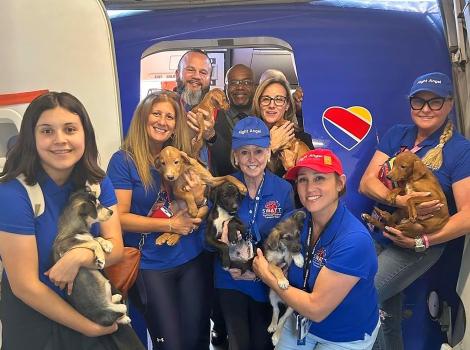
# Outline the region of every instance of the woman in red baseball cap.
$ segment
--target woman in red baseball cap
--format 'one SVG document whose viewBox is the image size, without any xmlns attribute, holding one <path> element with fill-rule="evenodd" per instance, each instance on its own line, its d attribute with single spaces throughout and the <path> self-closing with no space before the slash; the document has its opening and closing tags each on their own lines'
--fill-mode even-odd
<svg viewBox="0 0 470 350">
<path fill-rule="evenodd" d="M 373 242 L 367 229 L 345 206 L 339 199 L 345 191 L 346 180 L 340 159 L 330 150 L 324 148 L 308 151 L 284 177 L 295 181 L 298 194 L 306 215 L 301 234 L 302 251 L 305 265 L 301 268 L 291 264 L 288 271 L 290 286 L 285 289 L 280 288 L 274 275 L 269 271 L 268 263 L 259 248 L 253 263 L 254 272 L 284 300 L 286 304 L 294 309 L 293 320 L 285 323 L 276 349 L 371 349 L 379 330 L 379 322 L 376 291 L 374 285 L 374 278 L 377 271 L 377 259 Z"/>
</svg>

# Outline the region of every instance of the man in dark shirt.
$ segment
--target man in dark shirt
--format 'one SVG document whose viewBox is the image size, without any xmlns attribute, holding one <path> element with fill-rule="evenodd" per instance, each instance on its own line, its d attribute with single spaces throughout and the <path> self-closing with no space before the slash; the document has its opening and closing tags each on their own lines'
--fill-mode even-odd
<svg viewBox="0 0 470 350">
<path fill-rule="evenodd" d="M 230 174 L 235 171 L 230 161 L 231 143 L 231 137 L 234 125 L 240 120 L 250 114 L 252 102 L 255 90 L 253 79 L 253 73 L 250 68 L 242 64 L 237 64 L 227 71 L 225 82 L 225 91 L 230 103 L 230 107 L 228 111 L 219 111 L 214 125 L 215 135 L 212 143 L 208 143 L 211 156 L 211 170 L 214 175 L 221 176 Z"/>
</svg>

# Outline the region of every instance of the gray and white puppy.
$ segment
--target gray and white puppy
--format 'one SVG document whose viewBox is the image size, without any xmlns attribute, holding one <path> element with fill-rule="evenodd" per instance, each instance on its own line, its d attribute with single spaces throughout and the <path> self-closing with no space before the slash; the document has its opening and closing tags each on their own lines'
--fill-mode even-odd
<svg viewBox="0 0 470 350">
<path fill-rule="evenodd" d="M 93 250 L 95 254 L 95 263 L 98 268 L 103 268 L 105 263 L 105 252 L 110 253 L 113 247 L 111 242 L 101 237 L 94 237 L 90 232 L 91 225 L 96 222 L 108 220 L 112 214 L 112 210 L 101 205 L 93 192 L 86 188 L 74 192 L 70 197 L 68 204 L 64 209 L 59 219 L 57 235 L 53 245 L 53 263 L 57 262 L 67 251 L 80 247 Z M 103 275 L 100 270 L 81 267 L 74 281 L 71 295 L 65 297 L 77 311 L 94 322 L 107 327 L 115 322 L 122 324 L 130 324 L 130 318 L 126 315 L 127 309 L 125 304 L 120 303 L 122 297 L 119 293 L 112 295 L 111 284 Z"/>
<path fill-rule="evenodd" d="M 277 224 L 271 231 L 263 246 L 264 254 L 269 264 L 269 268 L 277 280 L 278 284 L 281 289 L 288 289 L 289 282 L 284 274 L 283 270 L 286 270 L 294 260 L 295 265 L 302 268 L 304 263 L 304 259 L 301 250 L 301 246 L 300 235 L 306 215 L 304 211 L 298 210 L 293 215 Z M 274 290 L 270 290 L 269 298 L 273 309 L 273 314 L 271 322 L 268 328 L 268 332 L 273 333 L 272 338 L 273 345 L 277 344 L 283 327 L 286 320 L 293 312 L 292 308 L 288 306 L 282 317 L 279 320 L 279 303 L 284 303 Z"/>
</svg>

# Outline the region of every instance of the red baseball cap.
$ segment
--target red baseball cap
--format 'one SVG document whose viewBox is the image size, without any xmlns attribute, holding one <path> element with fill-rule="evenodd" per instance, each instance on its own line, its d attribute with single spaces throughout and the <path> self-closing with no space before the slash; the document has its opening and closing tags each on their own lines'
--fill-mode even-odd
<svg viewBox="0 0 470 350">
<path fill-rule="evenodd" d="M 331 150 L 327 149 L 315 149 L 308 152 L 298 160 L 295 166 L 288 170 L 288 171 L 284 176 L 285 179 L 291 180 L 295 180 L 297 177 L 299 169 L 305 167 L 316 171 L 322 173 L 331 173 L 335 172 L 339 175 L 343 175 L 343 170 L 342 165 L 340 160 Z"/>
</svg>

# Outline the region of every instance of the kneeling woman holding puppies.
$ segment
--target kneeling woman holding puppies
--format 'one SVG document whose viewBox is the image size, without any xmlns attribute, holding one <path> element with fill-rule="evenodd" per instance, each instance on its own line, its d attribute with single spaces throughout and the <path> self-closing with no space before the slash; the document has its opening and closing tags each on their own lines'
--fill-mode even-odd
<svg viewBox="0 0 470 350">
<path fill-rule="evenodd" d="M 268 263 L 259 248 L 253 264 L 254 272 L 271 288 L 276 291 L 283 301 L 295 310 L 291 319 L 286 322 L 276 349 L 372 349 L 379 327 L 379 322 L 376 291 L 374 285 L 374 277 L 377 271 L 377 260 L 372 239 L 363 224 L 338 200 L 345 191 L 346 178 L 339 159 L 331 150 L 318 149 L 307 152 L 285 176 L 288 180 L 296 180 L 296 187 L 301 202 L 307 215 L 301 232 L 302 252 L 305 260 L 303 269 L 291 264 L 288 272 L 289 288 L 280 289 L 274 276 L 269 270 Z"/>
</svg>

